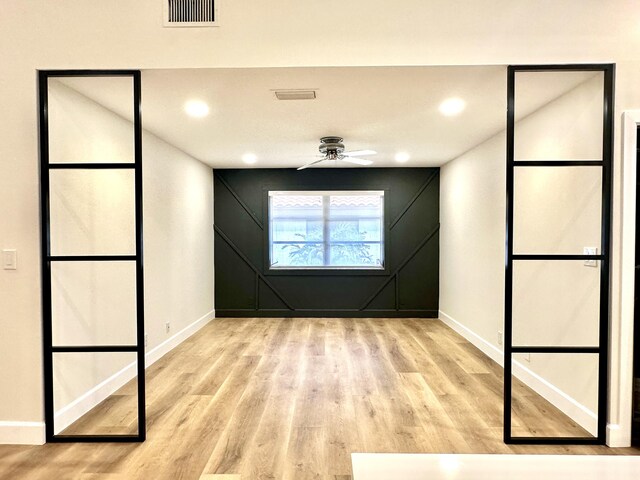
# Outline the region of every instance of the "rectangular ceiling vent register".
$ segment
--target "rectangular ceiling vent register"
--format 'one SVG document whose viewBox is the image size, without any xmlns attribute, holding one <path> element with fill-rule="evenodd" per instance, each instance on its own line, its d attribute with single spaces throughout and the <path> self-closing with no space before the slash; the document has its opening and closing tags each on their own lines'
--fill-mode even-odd
<svg viewBox="0 0 640 480">
<path fill-rule="evenodd" d="M 164 26 L 169 27 L 214 27 L 219 25 L 218 6 L 219 0 L 164 0 Z"/>
<path fill-rule="evenodd" d="M 306 90 L 276 90 L 275 95 L 278 100 L 311 100 L 316 98 L 316 94 L 315 90 L 310 89 Z"/>
</svg>

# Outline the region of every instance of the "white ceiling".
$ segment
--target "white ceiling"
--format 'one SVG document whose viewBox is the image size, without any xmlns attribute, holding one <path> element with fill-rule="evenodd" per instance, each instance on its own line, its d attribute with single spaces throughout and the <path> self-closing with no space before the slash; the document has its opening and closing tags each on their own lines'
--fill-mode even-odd
<svg viewBox="0 0 640 480">
<path fill-rule="evenodd" d="M 375 167 L 398 166 L 393 157 L 399 151 L 410 153 L 411 158 L 404 166 L 439 166 L 458 156 L 504 129 L 506 122 L 506 66 L 453 66 L 449 67 L 350 67 L 146 70 L 142 73 L 143 127 L 197 159 L 219 168 L 249 167 L 240 160 L 244 153 L 254 153 L 258 159 L 253 168 L 299 166 L 316 156 L 320 136 L 335 135 L 343 137 L 347 150 L 373 149 L 379 153 L 371 158 Z M 561 72 L 536 75 L 526 74 L 527 96 L 518 96 L 517 115 L 521 119 L 594 75 L 587 72 Z M 131 90 L 114 87 L 113 78 L 66 78 L 64 83 L 124 117 L 130 118 Z M 456 117 L 445 117 L 437 110 L 441 101 L 450 97 L 460 97 L 467 102 L 466 110 Z M 274 89 L 316 89 L 316 100 L 276 100 Z M 185 102 L 193 99 L 205 101 L 210 107 L 210 115 L 199 119 L 191 118 L 184 111 Z M 327 161 L 321 167 L 332 166 Z"/>
</svg>

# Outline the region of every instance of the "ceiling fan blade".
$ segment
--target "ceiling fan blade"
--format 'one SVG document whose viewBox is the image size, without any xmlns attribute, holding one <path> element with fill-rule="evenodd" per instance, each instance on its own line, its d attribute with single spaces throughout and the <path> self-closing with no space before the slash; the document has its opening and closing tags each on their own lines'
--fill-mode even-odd
<svg viewBox="0 0 640 480">
<path fill-rule="evenodd" d="M 296 169 L 298 170 L 302 170 L 307 168 L 313 165 L 323 161 L 326 160 L 326 157 L 323 157 L 323 158 L 316 160 L 310 162 Z"/>
<path fill-rule="evenodd" d="M 372 150 L 356 150 L 358 151 L 353 151 L 343 152 L 342 155 L 347 156 L 360 156 L 373 155 L 377 154 L 377 152 Z"/>
<path fill-rule="evenodd" d="M 371 160 L 369 160 L 351 157 L 344 157 L 339 159 L 342 160 L 342 161 L 355 164 L 362 165 L 370 165 L 374 162 Z"/>
</svg>

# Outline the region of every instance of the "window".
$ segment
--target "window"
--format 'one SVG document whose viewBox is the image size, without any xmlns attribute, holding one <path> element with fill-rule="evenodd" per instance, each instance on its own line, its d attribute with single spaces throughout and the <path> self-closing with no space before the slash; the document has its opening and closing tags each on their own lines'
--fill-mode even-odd
<svg viewBox="0 0 640 480">
<path fill-rule="evenodd" d="M 270 269 L 384 269 L 384 191 L 269 191 L 269 235 Z"/>
</svg>

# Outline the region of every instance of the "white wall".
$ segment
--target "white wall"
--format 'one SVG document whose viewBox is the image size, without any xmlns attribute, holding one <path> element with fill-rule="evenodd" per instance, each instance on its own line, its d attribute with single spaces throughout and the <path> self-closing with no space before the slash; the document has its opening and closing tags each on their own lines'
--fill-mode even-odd
<svg viewBox="0 0 640 480">
<path fill-rule="evenodd" d="M 504 319 L 504 288 L 506 185 L 505 131 L 447 164 L 441 170 L 441 290 L 440 307 L 444 318 L 496 359 L 501 354 Z M 601 182 L 599 167 L 573 168 L 518 168 L 515 175 L 514 253 L 559 253 L 582 254 L 585 246 L 599 247 Z M 568 346 L 598 345 L 599 269 L 572 262 L 514 262 L 513 317 L 513 345 Z M 598 75 L 516 123 L 516 159 L 601 159 L 601 131 L 602 78 Z M 521 355 L 516 374 L 592 432 L 596 428 L 595 415 L 597 408 L 597 356 L 553 355 L 533 354 L 528 361 Z M 517 80 L 516 89 L 524 90 L 527 77 Z M 564 396 L 550 393 L 554 388 L 562 392 Z"/>
<path fill-rule="evenodd" d="M 37 101 L 36 70 L 40 68 L 139 68 L 387 65 L 469 65 L 527 63 L 617 62 L 616 112 L 640 107 L 640 59 L 639 4 L 631 0 L 543 0 L 536 2 L 521 0 L 487 0 L 479 3 L 462 0 L 407 0 L 392 8 L 387 0 L 324 1 L 321 6 L 292 0 L 274 0 L 270 2 L 223 1 L 221 27 L 213 29 L 162 29 L 161 24 L 162 3 L 157 0 L 124 1 L 84 0 L 3 0 L 0 18 L 0 194 L 0 248 L 18 248 L 19 270 L 0 273 L 0 422 L 41 422 L 43 417 L 42 380 L 39 234 Z M 615 182 L 613 320 L 619 323 L 619 235 L 621 169 L 615 168 Z M 619 417 L 617 395 L 621 379 L 613 346 L 611 418 L 614 424 Z M 339 18 L 328 36 L 326 23 L 317 19 L 326 11 L 340 11 Z"/>
<path fill-rule="evenodd" d="M 498 346 L 504 318 L 504 251 L 506 196 L 505 144 L 506 136 L 503 132 L 458 158 L 441 167 L 440 185 L 440 311 L 455 319 L 493 346 Z"/>
<path fill-rule="evenodd" d="M 155 351 L 154 360 L 184 337 L 213 317 L 213 225 L 212 169 L 145 131 L 143 137 L 143 167 L 145 327 L 148 338 L 148 351 Z M 51 172 L 51 241 L 53 254 L 135 254 L 134 186 L 132 170 L 57 170 Z M 131 262 L 82 263 L 54 263 L 52 269 L 53 338 L 56 345 L 129 345 L 136 343 L 135 263 Z M 133 158 L 133 124 L 53 79 L 49 87 L 51 162 L 131 162 Z M 56 414 L 56 432 L 60 431 L 135 375 L 135 353 L 87 353 L 83 354 L 55 354 L 54 359 L 54 407 Z M 126 87 L 131 98 L 131 78 Z M 182 331 L 186 333 L 174 339 L 174 334 Z M 166 331 L 165 323 L 170 322 L 170 332 Z"/>
<path fill-rule="evenodd" d="M 213 266 L 213 173 L 212 169 L 146 131 L 143 136 L 144 219 L 145 289 L 145 321 L 148 326 L 148 350 L 153 349 L 188 327 L 201 318 L 212 318 L 214 305 Z M 164 331 L 167 320 L 171 322 L 169 335 Z"/>
</svg>

